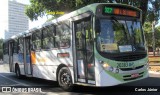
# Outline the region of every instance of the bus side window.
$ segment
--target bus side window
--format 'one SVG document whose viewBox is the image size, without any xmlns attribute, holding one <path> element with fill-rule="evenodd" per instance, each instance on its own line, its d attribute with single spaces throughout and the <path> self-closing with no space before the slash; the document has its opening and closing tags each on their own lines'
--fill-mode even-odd
<svg viewBox="0 0 160 95">
<path fill-rule="evenodd" d="M 9 54 L 9 42 L 7 42 L 6 45 L 6 54 Z"/>
<path fill-rule="evenodd" d="M 5 43 L 3 43 L 3 54 L 5 54 Z"/>
<path fill-rule="evenodd" d="M 14 42 L 14 48 L 13 53 L 18 53 L 18 40 L 17 38 Z"/>
<path fill-rule="evenodd" d="M 60 37 L 61 41 L 60 40 L 61 44 L 60 42 L 60 47 L 69 47 L 70 45 L 70 30 L 69 25 L 65 24 L 63 26 L 63 31 L 61 31 L 61 33 Z"/>
<path fill-rule="evenodd" d="M 19 38 L 18 51 L 18 53 L 23 53 L 23 38 Z"/>
<path fill-rule="evenodd" d="M 56 26 L 56 30 L 55 43 L 55 48 L 59 48 L 60 46 L 60 42 L 61 44 L 60 40 L 61 42 L 60 36 L 63 30 L 63 25 L 61 24 L 62 25 L 58 25 Z"/>
<path fill-rule="evenodd" d="M 43 34 L 42 39 L 42 46 L 43 44 L 42 48 L 45 49 L 49 49 L 54 48 L 54 26 L 51 26 L 47 27 L 42 30 Z"/>
<path fill-rule="evenodd" d="M 3 46 L 4 50 L 3 48 L 4 51 L 4 54 L 8 54 L 9 48 L 8 42 L 5 42 Z"/>
<path fill-rule="evenodd" d="M 3 53 L 5 56 L 6 52 L 6 43 L 7 42 L 3 43 Z"/>
<path fill-rule="evenodd" d="M 35 50 L 40 50 L 41 48 L 41 33 L 43 33 L 39 30 L 37 30 L 34 34 L 33 32 L 32 39 L 32 49 Z"/>
<path fill-rule="evenodd" d="M 49 41 L 47 45 L 49 46 L 47 47 L 54 48 L 54 40 L 55 32 L 54 34 L 55 30 L 54 32 L 55 27 L 52 25 L 48 27 L 48 34 L 47 32 L 48 36 L 48 39 Z"/>
<path fill-rule="evenodd" d="M 70 46 L 70 35 L 71 37 L 70 32 L 69 22 L 68 21 L 64 21 L 66 22 L 63 22 L 63 24 L 59 25 L 56 26 L 56 33 L 55 42 L 55 46 L 59 48 L 59 47 L 62 48 L 66 48 Z"/>
</svg>

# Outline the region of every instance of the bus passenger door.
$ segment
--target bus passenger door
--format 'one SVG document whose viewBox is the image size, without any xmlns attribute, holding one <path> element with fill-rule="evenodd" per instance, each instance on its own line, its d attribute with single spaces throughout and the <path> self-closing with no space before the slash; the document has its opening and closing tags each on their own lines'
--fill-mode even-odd
<svg viewBox="0 0 160 95">
<path fill-rule="evenodd" d="M 10 72 L 13 72 L 13 47 L 14 49 L 13 45 L 14 43 L 13 42 L 9 42 L 9 60 Z"/>
<path fill-rule="evenodd" d="M 31 38 L 30 35 L 29 37 L 25 37 L 24 40 L 24 65 L 25 75 L 31 75 L 32 73 L 32 69 L 31 66 L 32 68 L 31 63 L 30 51 L 31 53 L 30 49 L 31 45 L 30 47 Z"/>
<path fill-rule="evenodd" d="M 74 45 L 75 51 L 75 63 L 74 61 L 76 68 L 75 66 L 76 70 L 75 68 L 76 74 L 75 74 L 76 76 L 76 80 L 74 81 L 80 82 L 92 84 L 95 84 L 95 74 L 94 65 L 95 67 L 94 60 L 94 51 L 93 53 L 94 49 L 93 50 L 94 43 L 93 38 L 92 23 L 91 16 L 88 17 L 75 22 L 74 21 L 75 42 L 74 40 L 75 47 Z"/>
</svg>

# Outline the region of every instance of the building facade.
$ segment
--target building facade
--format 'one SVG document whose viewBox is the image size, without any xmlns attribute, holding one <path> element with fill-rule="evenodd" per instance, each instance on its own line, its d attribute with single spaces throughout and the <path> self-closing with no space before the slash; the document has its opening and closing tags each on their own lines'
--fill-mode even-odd
<svg viewBox="0 0 160 95">
<path fill-rule="evenodd" d="M 5 33 L 5 39 L 7 39 L 14 35 L 19 34 L 17 33 L 23 32 L 27 30 L 28 30 L 29 26 L 29 19 L 25 14 L 25 7 L 26 5 L 20 3 L 15 0 L 9 0 L 8 3 L 8 23 L 7 27 L 8 25 L 7 29 L 8 28 Z"/>
</svg>

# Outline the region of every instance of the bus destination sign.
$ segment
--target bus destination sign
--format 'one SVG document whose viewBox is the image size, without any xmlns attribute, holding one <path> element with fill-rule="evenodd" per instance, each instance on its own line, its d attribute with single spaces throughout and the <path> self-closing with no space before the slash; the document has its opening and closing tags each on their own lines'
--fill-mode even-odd
<svg viewBox="0 0 160 95">
<path fill-rule="evenodd" d="M 122 8 L 112 7 L 104 6 L 102 12 L 103 15 L 111 15 L 109 14 L 115 15 L 128 16 L 135 17 L 139 17 L 139 12 L 134 10 Z"/>
</svg>

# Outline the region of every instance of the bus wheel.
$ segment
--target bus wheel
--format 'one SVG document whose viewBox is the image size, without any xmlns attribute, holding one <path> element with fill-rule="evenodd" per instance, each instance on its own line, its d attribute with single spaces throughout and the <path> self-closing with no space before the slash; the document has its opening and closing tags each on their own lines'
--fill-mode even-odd
<svg viewBox="0 0 160 95">
<path fill-rule="evenodd" d="M 22 79 L 22 76 L 20 72 L 20 69 L 18 65 L 16 65 L 15 74 L 16 72 L 16 77 L 20 79 L 21 77 Z"/>
<path fill-rule="evenodd" d="M 71 91 L 73 87 L 72 79 L 71 74 L 68 68 L 66 67 L 62 67 L 64 68 L 61 68 L 58 74 L 58 82 L 61 87 L 66 91 Z"/>
</svg>

